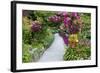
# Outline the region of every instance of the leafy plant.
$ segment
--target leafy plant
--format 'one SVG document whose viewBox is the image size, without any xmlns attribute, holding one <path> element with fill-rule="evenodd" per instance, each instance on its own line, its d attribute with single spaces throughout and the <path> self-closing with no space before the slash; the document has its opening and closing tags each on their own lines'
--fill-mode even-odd
<svg viewBox="0 0 100 73">
<path fill-rule="evenodd" d="M 33 47 L 32 46 L 28 44 L 24 44 L 23 42 L 23 45 L 22 45 L 24 49 L 22 51 L 22 55 L 23 53 L 22 58 L 24 60 L 22 60 L 24 63 L 31 62 L 32 58 L 32 56 L 29 52 L 29 49 Z"/>
<path fill-rule="evenodd" d="M 79 45 L 75 48 L 69 48 L 71 47 L 67 48 L 67 49 L 64 56 L 64 60 L 67 60 L 65 61 L 70 60 L 85 60 L 89 59 L 90 55 L 91 55 L 91 51 L 90 47 L 88 47 Z"/>
</svg>

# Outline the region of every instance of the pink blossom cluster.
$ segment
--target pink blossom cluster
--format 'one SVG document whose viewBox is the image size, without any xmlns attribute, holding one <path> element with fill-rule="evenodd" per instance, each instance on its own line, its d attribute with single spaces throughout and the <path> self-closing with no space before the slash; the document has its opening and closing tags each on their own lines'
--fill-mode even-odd
<svg viewBox="0 0 100 73">
<path fill-rule="evenodd" d="M 40 23 L 35 21 L 33 21 L 32 24 L 31 29 L 33 32 L 37 32 L 41 30 L 41 28 L 42 28 Z"/>
</svg>

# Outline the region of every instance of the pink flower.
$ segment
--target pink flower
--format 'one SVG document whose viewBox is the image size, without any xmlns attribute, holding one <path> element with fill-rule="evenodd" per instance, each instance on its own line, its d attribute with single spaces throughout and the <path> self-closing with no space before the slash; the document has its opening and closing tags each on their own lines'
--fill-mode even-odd
<svg viewBox="0 0 100 73">
<path fill-rule="evenodd" d="M 77 14 L 79 13 L 73 12 L 71 13 L 72 17 L 75 17 L 76 19 L 80 19 L 80 16 Z"/>
<path fill-rule="evenodd" d="M 33 21 L 32 24 L 31 29 L 33 32 L 37 32 L 41 30 L 41 24 L 38 22 Z"/>
<path fill-rule="evenodd" d="M 57 15 L 65 17 L 69 16 L 68 15 L 68 13 L 66 12 L 58 12 Z"/>
<path fill-rule="evenodd" d="M 63 38 L 65 44 L 68 45 L 68 38 L 69 37 L 65 36 Z"/>
<path fill-rule="evenodd" d="M 58 23 L 62 21 L 62 20 L 60 16 L 53 15 L 55 16 L 51 16 L 47 19 L 51 22 Z"/>
<path fill-rule="evenodd" d="M 69 27 L 69 33 L 71 34 L 75 34 L 79 32 L 79 27 L 80 29 L 79 25 L 72 25 L 72 23 Z"/>
<path fill-rule="evenodd" d="M 65 17 L 63 23 L 64 21 L 64 25 L 67 27 L 70 23 L 71 25 L 71 18 L 69 17 Z"/>
</svg>

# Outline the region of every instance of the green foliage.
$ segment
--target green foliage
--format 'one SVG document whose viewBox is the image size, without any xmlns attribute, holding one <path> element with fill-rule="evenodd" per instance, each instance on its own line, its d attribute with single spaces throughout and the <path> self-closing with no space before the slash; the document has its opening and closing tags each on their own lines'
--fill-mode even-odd
<svg viewBox="0 0 100 73">
<path fill-rule="evenodd" d="M 67 48 L 67 49 L 64 56 L 64 60 L 67 60 L 65 61 L 70 60 L 85 60 L 89 59 L 90 55 L 91 55 L 91 51 L 90 47 L 89 47 L 78 45 L 78 47 L 74 48 Z"/>
<path fill-rule="evenodd" d="M 31 38 L 32 35 L 30 31 L 23 28 L 23 42 L 27 44 L 31 44 L 32 36 Z"/>
<path fill-rule="evenodd" d="M 21 60 L 25 63 L 30 62 L 32 57 L 30 53 L 29 54 L 29 49 L 33 47 L 32 46 L 27 44 L 22 43 L 24 44 L 22 46 L 23 48 L 22 53 L 23 55 L 22 56 L 23 60 Z"/>
<path fill-rule="evenodd" d="M 88 13 L 84 13 L 81 17 L 83 21 L 82 30 L 79 34 L 79 38 L 82 39 L 89 39 L 90 41 L 91 37 L 91 15 Z"/>
</svg>

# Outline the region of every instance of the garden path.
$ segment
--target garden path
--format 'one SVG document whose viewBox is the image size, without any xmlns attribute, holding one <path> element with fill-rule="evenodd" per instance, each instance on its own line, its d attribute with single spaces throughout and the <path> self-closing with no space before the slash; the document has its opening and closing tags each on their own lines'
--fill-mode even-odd
<svg viewBox="0 0 100 73">
<path fill-rule="evenodd" d="M 46 50 L 39 60 L 39 62 L 43 62 L 54 61 L 63 61 L 64 49 L 64 42 L 62 38 L 62 36 L 61 38 L 57 32 L 55 35 L 55 38 L 53 42 L 50 47 Z"/>
</svg>

